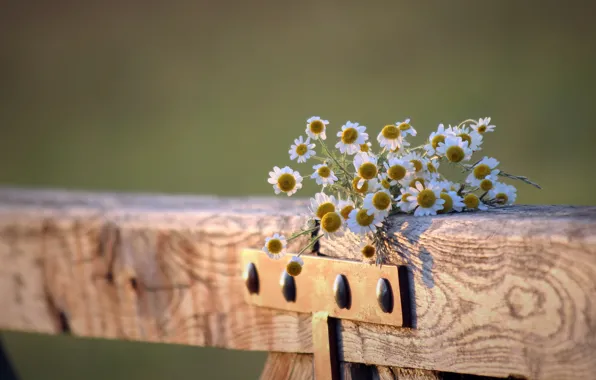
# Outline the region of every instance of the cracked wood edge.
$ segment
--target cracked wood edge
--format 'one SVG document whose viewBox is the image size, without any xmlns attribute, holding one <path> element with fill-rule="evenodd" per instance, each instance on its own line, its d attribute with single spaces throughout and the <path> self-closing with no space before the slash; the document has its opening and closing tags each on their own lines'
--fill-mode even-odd
<svg viewBox="0 0 596 380">
<path fill-rule="evenodd" d="M 280 230 L 288 234 L 302 224 L 307 202 L 275 198 L 236 198 L 81 193 L 77 192 L 0 189 L 0 309 L 0 328 L 51 333 L 69 331 L 76 335 L 213 346 L 229 348 L 304 353 L 312 353 L 310 315 L 253 308 L 244 303 L 238 256 L 242 248 L 260 248 L 264 237 Z M 512 374 L 533 379 L 564 379 L 579 376 L 588 377 L 596 371 L 596 306 L 590 301 L 596 294 L 596 207 L 515 206 L 484 213 L 468 213 L 438 217 L 393 217 L 390 263 L 408 266 L 413 312 L 413 328 L 396 328 L 341 320 L 340 359 L 349 362 L 505 377 Z M 350 236 L 334 241 L 322 240 L 321 254 L 360 260 Z"/>
</svg>

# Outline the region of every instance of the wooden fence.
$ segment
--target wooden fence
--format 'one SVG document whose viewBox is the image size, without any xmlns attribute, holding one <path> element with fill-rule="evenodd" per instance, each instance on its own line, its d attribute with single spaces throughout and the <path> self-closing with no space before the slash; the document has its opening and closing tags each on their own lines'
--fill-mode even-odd
<svg viewBox="0 0 596 380">
<path fill-rule="evenodd" d="M 261 248 L 264 237 L 278 231 L 289 233 L 301 227 L 305 219 L 306 201 L 275 198 L 232 198 L 103 194 L 15 189 L 1 189 L 0 194 L 0 329 L 154 342 L 173 343 L 271 352 L 263 372 L 262 379 L 310 379 L 317 370 L 317 351 L 321 349 L 312 314 L 251 305 L 250 295 L 243 277 L 242 253 L 247 248 Z M 397 326 L 337 317 L 330 326 L 331 350 L 335 350 L 339 373 L 332 378 L 426 379 L 495 378 L 553 379 L 596 379 L 596 207 L 538 206 L 512 206 L 490 211 L 435 217 L 394 217 L 391 221 L 392 253 L 386 265 L 399 268 L 399 289 L 404 322 Z M 363 261 L 354 241 L 324 239 L 316 254 L 332 258 Z M 290 251 L 296 251 L 300 242 L 290 244 Z M 307 265 L 302 280 L 308 280 Z M 269 273 L 259 273 L 263 282 Z"/>
</svg>

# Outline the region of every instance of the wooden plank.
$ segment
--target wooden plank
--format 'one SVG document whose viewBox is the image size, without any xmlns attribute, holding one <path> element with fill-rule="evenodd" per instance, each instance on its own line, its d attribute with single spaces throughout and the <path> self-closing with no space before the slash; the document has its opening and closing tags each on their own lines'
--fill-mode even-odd
<svg viewBox="0 0 596 380">
<path fill-rule="evenodd" d="M 289 232 L 303 223 L 297 212 L 303 208 L 301 202 L 248 199 L 229 200 L 206 197 L 152 197 L 120 195 L 94 195 L 75 193 L 0 190 L 0 318 L 0 329 L 8 329 L 50 333 L 68 332 L 79 336 L 112 338 L 268 351 L 312 352 L 311 315 L 251 307 L 245 303 L 238 252 L 245 247 L 261 248 L 264 236 L 281 229 Z"/>
<path fill-rule="evenodd" d="M 386 262 L 407 266 L 414 328 L 403 329 L 386 326 L 377 326 L 341 321 L 343 360 L 393 366 L 422 368 L 442 371 L 500 377 L 512 375 L 533 379 L 550 379 L 591 378 L 596 371 L 596 207 L 517 206 L 484 213 L 465 213 L 454 216 L 414 218 L 406 217 L 393 217 L 389 235 L 394 250 Z M 362 259 L 352 238 L 333 241 L 323 240 L 319 251 L 326 255 L 347 258 Z"/>
<path fill-rule="evenodd" d="M 283 353 L 274 352 L 269 354 L 263 371 L 260 378 L 262 380 L 310 380 L 314 378 L 313 367 L 313 355 L 307 354 Z"/>
<path fill-rule="evenodd" d="M 239 253 L 242 248 L 260 248 L 263 237 L 279 230 L 289 232 L 302 224 L 307 202 L 276 198 L 225 199 L 205 197 L 98 194 L 0 189 L 0 315 L 0 328 L 55 333 L 67 330 L 76 335 L 215 346 L 242 349 L 312 353 L 311 315 L 254 308 L 244 302 Z M 596 294 L 596 207 L 515 206 L 485 213 L 467 213 L 452 216 L 392 219 L 391 237 L 394 250 L 387 261 L 408 266 L 413 314 L 411 329 L 341 321 L 340 357 L 342 361 L 503 377 L 517 375 L 532 379 L 590 378 L 596 371 Z M 322 241 L 321 253 L 332 256 L 359 259 L 352 240 Z"/>
</svg>

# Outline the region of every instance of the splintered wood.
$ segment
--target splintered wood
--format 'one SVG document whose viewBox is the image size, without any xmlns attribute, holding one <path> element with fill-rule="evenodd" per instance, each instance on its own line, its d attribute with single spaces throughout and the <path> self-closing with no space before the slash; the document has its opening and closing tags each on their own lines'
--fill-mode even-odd
<svg viewBox="0 0 596 380">
<path fill-rule="evenodd" d="M 247 305 L 239 253 L 246 248 L 261 248 L 265 236 L 278 232 L 289 234 L 303 225 L 307 202 L 275 198 L 224 199 L 212 197 L 176 197 L 102 194 L 0 189 L 0 329 L 53 333 L 70 332 L 74 335 L 304 354 L 313 353 L 311 315 Z M 387 377 L 399 372 L 384 371 L 394 367 L 415 368 L 431 377 L 437 371 L 504 377 L 512 375 L 529 379 L 590 379 L 596 370 L 596 207 L 516 206 L 490 211 L 435 217 L 392 217 L 388 240 L 393 250 L 386 262 L 406 268 L 410 286 L 404 290 L 411 298 L 412 328 L 339 320 L 339 360 L 378 366 Z M 362 260 L 353 240 L 321 240 L 320 254 L 347 259 Z M 311 366 L 312 356 L 295 356 L 304 368 Z M 290 251 L 297 251 L 304 241 L 291 242 Z M 301 276 L 309 276 L 306 265 Z"/>
</svg>

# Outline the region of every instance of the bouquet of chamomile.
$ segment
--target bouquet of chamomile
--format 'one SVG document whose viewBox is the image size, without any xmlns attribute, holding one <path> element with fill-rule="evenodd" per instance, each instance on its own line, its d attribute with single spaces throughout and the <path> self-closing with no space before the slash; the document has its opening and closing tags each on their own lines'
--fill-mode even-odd
<svg viewBox="0 0 596 380">
<path fill-rule="evenodd" d="M 380 150 L 375 154 L 365 125 L 347 121 L 336 134 L 334 149 L 326 145 L 329 121 L 314 115 L 306 121 L 306 137 L 300 135 L 290 147 L 289 156 L 298 163 L 316 162 L 307 175 L 322 188 L 310 201 L 309 218 L 303 229 L 288 237 L 278 234 L 266 238 L 263 250 L 272 259 L 282 259 L 288 242 L 301 236 L 310 235 L 310 241 L 287 264 L 286 271 L 293 276 L 299 275 L 304 265 L 300 255 L 324 237 L 329 238 L 351 234 L 360 235 L 360 251 L 365 258 L 374 258 L 381 264 L 389 245 L 384 244 L 386 221 L 389 216 L 397 214 L 411 214 L 415 217 L 481 210 L 515 203 L 517 191 L 514 186 L 501 182 L 502 178 L 518 180 L 540 188 L 526 177 L 512 175 L 501 170 L 497 158 L 485 156 L 473 162 L 472 155 L 481 150 L 484 137 L 495 130 L 490 118 L 469 119 L 452 126 L 439 125 L 422 145 L 414 146 L 407 140 L 418 135 L 410 119 L 383 126 L 376 137 Z M 268 182 L 273 186 L 275 194 L 293 195 L 302 188 L 303 176 L 288 166 L 281 168 L 276 166 L 269 174 Z M 438 171 L 444 165 L 452 165 L 464 172 L 465 181 L 452 182 Z"/>
</svg>

